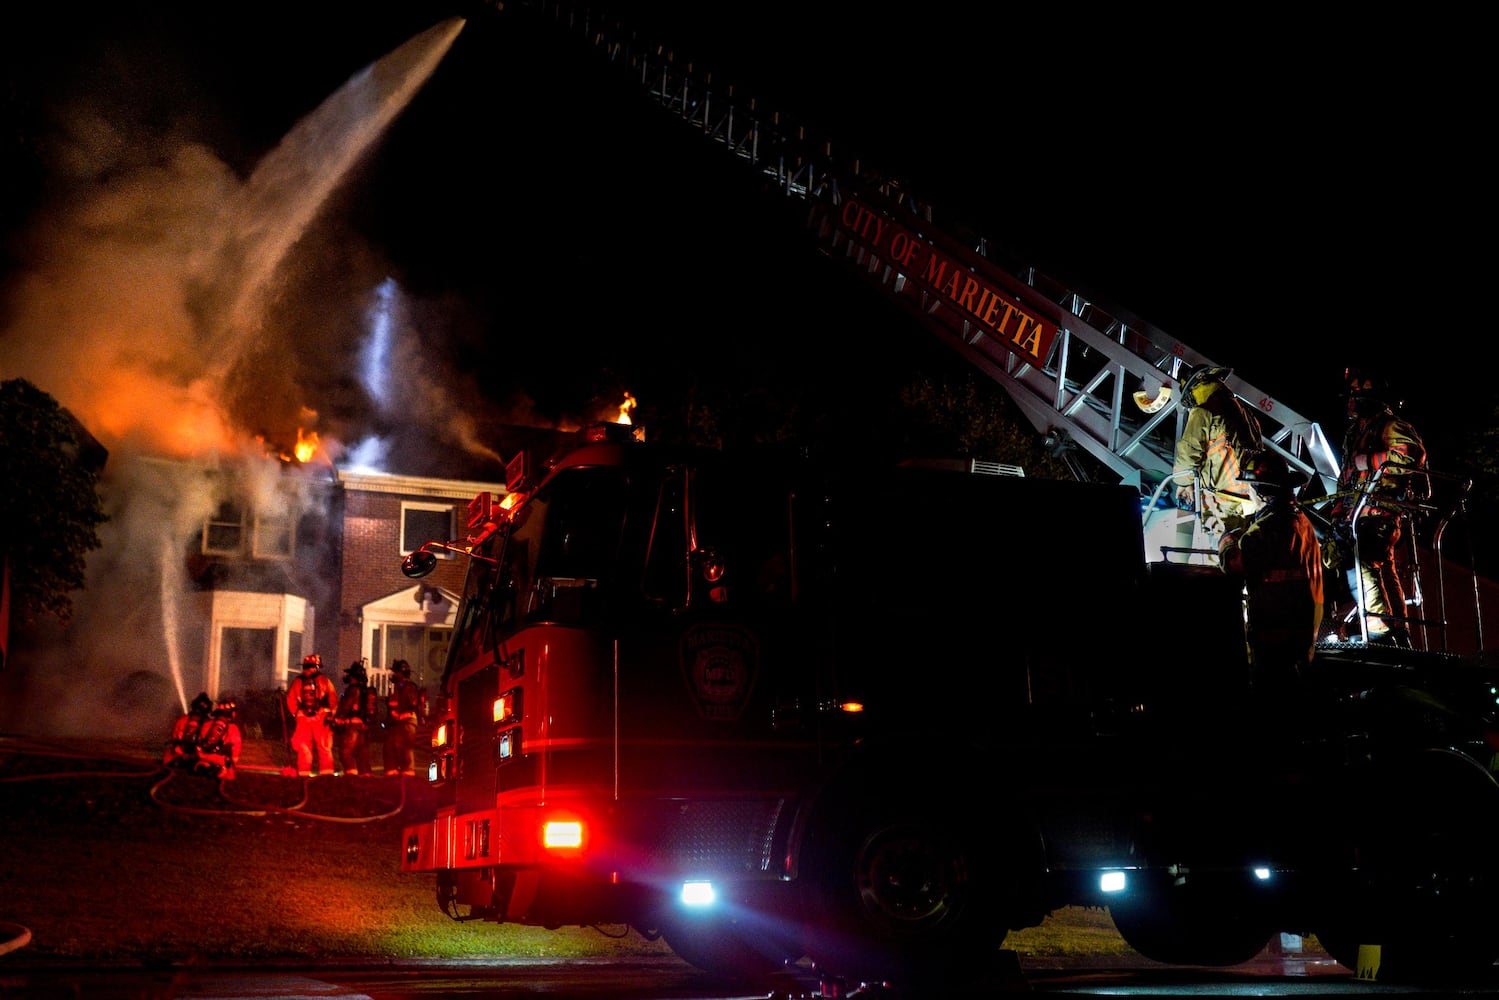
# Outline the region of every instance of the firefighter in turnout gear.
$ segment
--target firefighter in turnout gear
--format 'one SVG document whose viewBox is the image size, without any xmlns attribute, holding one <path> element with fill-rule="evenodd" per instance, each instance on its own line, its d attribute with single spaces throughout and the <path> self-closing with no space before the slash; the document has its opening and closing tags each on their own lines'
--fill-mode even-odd
<svg viewBox="0 0 1499 1000">
<path fill-rule="evenodd" d="M 1257 507 L 1240 475 L 1243 456 L 1262 447 L 1260 424 L 1255 414 L 1240 402 L 1225 382 L 1232 369 L 1199 365 L 1189 370 L 1182 382 L 1183 404 L 1191 407 L 1182 433 L 1176 444 L 1172 477 L 1178 509 L 1198 511 L 1199 517 L 1194 527 L 1194 548 L 1215 548 L 1220 533 L 1242 527 Z"/>
<path fill-rule="evenodd" d="M 1386 641 L 1409 648 L 1411 641 L 1406 623 L 1407 609 L 1396 548 L 1409 527 L 1407 514 L 1394 502 L 1427 498 L 1430 484 L 1419 472 L 1427 467 L 1427 453 L 1419 433 L 1399 412 L 1383 379 L 1349 368 L 1346 372 L 1348 425 L 1342 444 L 1342 462 L 1335 499 L 1326 512 L 1330 521 L 1347 529 L 1344 536 L 1354 538 L 1357 566 L 1350 557 L 1346 569 L 1350 594 L 1364 620 L 1364 631 L 1369 641 Z"/>
<path fill-rule="evenodd" d="M 1292 472 L 1280 454 L 1267 450 L 1247 454 L 1240 474 L 1255 496 L 1258 510 L 1247 524 L 1224 533 L 1219 545 L 1220 566 L 1223 572 L 1243 577 L 1246 591 L 1246 631 L 1255 695 L 1262 705 L 1275 706 L 1296 690 L 1304 669 L 1311 661 L 1323 614 L 1324 601 L 1321 547 L 1312 522 L 1296 499 L 1296 490 L 1306 483 L 1306 476 Z"/>
<path fill-rule="evenodd" d="M 414 753 L 417 728 L 422 716 L 423 691 L 411 680 L 412 668 L 405 659 L 397 659 L 392 666 L 392 681 L 387 698 L 387 729 L 384 750 L 385 773 L 389 776 L 416 775 Z"/>
<path fill-rule="evenodd" d="M 209 721 L 214 705 L 206 692 L 200 692 L 189 705 L 188 711 L 175 722 L 167 743 L 162 762 L 166 766 L 190 767 L 194 761 L 199 731 Z"/>
<path fill-rule="evenodd" d="M 197 748 L 197 759 L 192 768 L 195 774 L 231 780 L 235 778 L 243 744 L 242 733 L 237 721 L 237 699 L 227 696 L 215 706 L 208 722 L 200 732 Z"/>
<path fill-rule="evenodd" d="M 296 723 L 291 742 L 296 755 L 297 773 L 303 777 L 312 777 L 314 761 L 318 775 L 332 776 L 335 770 L 332 727 L 328 724 L 338 698 L 333 683 L 321 673 L 321 658 L 317 653 L 304 657 L 301 676 L 293 680 L 286 695 L 286 706 Z"/>
<path fill-rule="evenodd" d="M 332 719 L 336 747 L 343 774 L 369 776 L 373 773 L 369 740 L 370 729 L 378 725 L 378 704 L 375 693 L 369 686 L 367 672 L 362 661 L 354 661 L 343 674 L 345 686 Z"/>
</svg>

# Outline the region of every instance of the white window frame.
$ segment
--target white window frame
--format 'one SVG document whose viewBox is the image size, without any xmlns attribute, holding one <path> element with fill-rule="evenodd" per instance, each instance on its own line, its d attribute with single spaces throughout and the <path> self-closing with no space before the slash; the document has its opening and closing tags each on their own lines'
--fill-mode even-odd
<svg viewBox="0 0 1499 1000">
<path fill-rule="evenodd" d="M 204 521 L 201 539 L 201 550 L 203 555 L 226 556 L 239 556 L 244 552 L 246 521 L 244 508 L 236 503 L 227 501 L 222 504 Z M 212 545 L 210 539 L 216 529 L 232 529 L 235 533 L 235 545 L 231 548 Z M 220 515 L 224 512 L 226 507 L 238 514 L 238 521 L 221 520 Z"/>
<path fill-rule="evenodd" d="M 274 560 L 289 560 L 295 555 L 296 519 L 289 513 L 283 517 L 256 516 L 252 534 L 252 553 L 255 558 Z M 273 549 L 268 545 L 263 545 L 262 540 L 284 531 L 285 545 L 284 549 Z"/>
<path fill-rule="evenodd" d="M 400 537 L 400 554 L 404 556 L 419 548 L 428 541 L 437 540 L 451 543 L 456 537 L 457 511 L 455 505 L 451 503 L 447 504 L 415 501 L 401 501 L 399 529 Z M 444 537 L 439 539 L 423 538 L 412 540 L 407 538 L 407 511 L 419 511 L 446 514 L 448 522 L 447 530 Z M 451 553 L 440 551 L 434 554 L 442 558 L 453 558 Z"/>
</svg>

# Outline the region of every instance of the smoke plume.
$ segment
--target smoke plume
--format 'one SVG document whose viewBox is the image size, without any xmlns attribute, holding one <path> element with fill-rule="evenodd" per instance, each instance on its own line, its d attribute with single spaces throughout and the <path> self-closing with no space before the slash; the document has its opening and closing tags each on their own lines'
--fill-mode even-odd
<svg viewBox="0 0 1499 1000">
<path fill-rule="evenodd" d="M 233 498 L 261 514 L 277 491 L 267 488 L 300 441 L 318 444 L 303 466 L 314 474 L 354 452 L 370 466 L 394 420 L 427 422 L 429 439 L 477 449 L 463 379 L 436 370 L 426 303 L 406 299 L 379 252 L 356 241 L 330 209 L 342 184 L 438 66 L 464 25 L 457 17 L 428 29 L 352 76 L 242 178 L 211 148 L 175 126 L 129 124 L 78 104 L 57 125 L 51 162 L 61 192 L 27 226 L 19 254 L 25 265 L 6 285 L 0 333 L 0 379 L 24 378 L 54 397 L 110 450 L 101 485 L 108 515 L 67 635 L 50 633 L 0 704 L 0 726 L 46 734 L 133 735 L 159 723 L 160 695 L 150 678 L 173 672 L 172 700 L 186 704 L 200 686 L 198 662 L 186 662 L 177 640 L 182 628 L 183 554 L 220 501 L 223 477 L 204 473 L 231 469 L 244 494 Z M 403 378 L 383 375 L 398 360 Z"/>
</svg>

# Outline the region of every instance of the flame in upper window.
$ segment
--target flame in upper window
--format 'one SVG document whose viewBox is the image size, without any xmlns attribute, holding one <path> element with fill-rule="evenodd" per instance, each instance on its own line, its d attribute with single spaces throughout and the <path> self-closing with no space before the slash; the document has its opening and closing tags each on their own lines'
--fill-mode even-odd
<svg viewBox="0 0 1499 1000">
<path fill-rule="evenodd" d="M 315 456 L 319 447 L 319 435 L 314 431 L 306 432 L 300 427 L 297 433 L 297 442 L 294 449 L 294 453 L 297 460 L 302 463 L 308 462 Z"/>
<path fill-rule="evenodd" d="M 630 413 L 636 406 L 638 401 L 630 392 L 625 392 L 623 402 L 620 404 L 617 417 L 615 422 L 621 424 L 632 424 Z"/>
</svg>

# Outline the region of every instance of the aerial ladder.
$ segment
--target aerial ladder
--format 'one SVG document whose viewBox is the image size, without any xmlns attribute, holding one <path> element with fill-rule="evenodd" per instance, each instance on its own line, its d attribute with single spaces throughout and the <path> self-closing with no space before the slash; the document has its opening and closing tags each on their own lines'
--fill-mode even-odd
<svg viewBox="0 0 1499 1000">
<path fill-rule="evenodd" d="M 542 16 L 577 34 L 666 111 L 746 165 L 765 185 L 804 205 L 806 224 L 825 254 L 841 259 L 999 385 L 1076 479 L 1094 479 L 1097 468 L 1140 491 L 1148 560 L 1202 561 L 1200 516 L 1172 505 L 1174 449 L 1189 413 L 1179 389 L 1194 367 L 1228 367 L 1130 312 L 1070 282 L 1045 273 L 997 241 L 978 234 L 969 223 L 915 193 L 910 184 L 855 157 L 836 154 L 833 142 L 813 136 L 787 114 L 762 111 L 755 100 L 742 98 L 659 41 L 643 37 L 609 15 L 565 0 L 533 0 Z M 1335 494 L 1341 457 L 1318 423 L 1231 370 L 1226 385 L 1259 416 L 1263 440 L 1309 479 L 1301 495 L 1312 504 Z M 1415 511 L 1438 524 L 1433 540 L 1439 552 L 1441 531 L 1462 506 L 1468 483 L 1457 483 L 1443 506 Z M 1476 575 L 1473 582 L 1475 628 L 1482 643 Z M 1094 465 L 1078 461 L 1078 451 L 1090 456 Z"/>
<path fill-rule="evenodd" d="M 1112 475 L 1157 501 L 1168 494 L 1175 444 L 1187 416 L 1178 389 L 1191 366 L 1221 364 L 1149 323 L 1070 284 L 1047 275 L 913 193 L 901 180 L 834 152 L 833 142 L 817 138 L 779 112 L 762 114 L 753 99 L 736 99 L 732 87 L 716 89 L 711 75 L 677 59 L 669 47 L 640 37 L 608 16 L 558 0 L 541 0 L 542 14 L 582 36 L 612 64 L 638 82 L 661 107 L 746 164 L 786 197 L 807 203 L 806 221 L 825 252 L 848 262 L 951 347 L 1002 386 L 1049 447 L 1077 479 L 1096 476 L 1075 454 L 1082 450 Z M 1234 372 L 1227 379 L 1229 387 L 1259 415 L 1265 440 L 1297 468 L 1333 493 L 1339 465 L 1337 453 L 1318 424 Z"/>
</svg>

